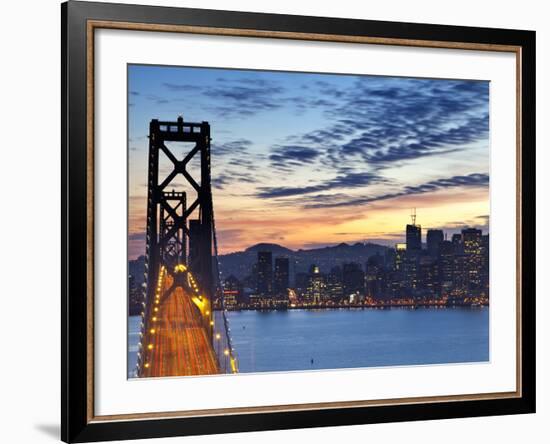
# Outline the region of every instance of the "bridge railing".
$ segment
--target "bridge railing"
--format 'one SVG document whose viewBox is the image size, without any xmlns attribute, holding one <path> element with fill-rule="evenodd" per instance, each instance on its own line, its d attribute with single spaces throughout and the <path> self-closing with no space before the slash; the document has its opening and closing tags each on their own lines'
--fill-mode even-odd
<svg viewBox="0 0 550 444">
<path fill-rule="evenodd" d="M 218 359 L 221 371 L 224 373 L 238 373 L 238 368 L 234 349 L 231 342 L 230 329 L 226 315 L 226 313 L 224 309 L 213 310 L 214 329 L 213 327 L 213 342 L 214 350 Z"/>
<path fill-rule="evenodd" d="M 222 371 L 226 373 L 238 373 L 238 366 L 237 357 L 231 339 L 231 331 L 228 319 L 227 319 L 224 296 L 224 289 L 221 280 L 220 266 L 218 256 L 218 250 L 215 221 L 214 216 L 214 212 L 212 209 L 212 225 L 214 254 L 213 255 L 213 261 L 215 277 L 216 293 L 216 302 L 213 306 L 213 315 L 214 325 L 213 338 L 214 348 Z"/>
</svg>

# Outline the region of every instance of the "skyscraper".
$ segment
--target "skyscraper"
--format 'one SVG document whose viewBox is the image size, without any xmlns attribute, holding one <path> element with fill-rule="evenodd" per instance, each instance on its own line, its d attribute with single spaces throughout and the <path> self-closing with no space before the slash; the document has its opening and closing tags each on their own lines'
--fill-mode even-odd
<svg viewBox="0 0 550 444">
<path fill-rule="evenodd" d="M 422 247 L 421 226 L 416 224 L 416 209 L 414 209 L 411 215 L 411 224 L 406 224 L 406 249 L 402 266 L 403 278 L 403 282 L 405 289 L 409 296 L 415 294 L 418 286 L 418 265 L 419 259 L 422 253 Z"/>
<path fill-rule="evenodd" d="M 454 247 L 451 241 L 444 240 L 441 245 L 440 249 L 439 264 L 439 279 L 443 296 L 448 296 L 453 288 L 454 280 L 454 266 L 455 262 L 454 257 Z"/>
<path fill-rule="evenodd" d="M 429 229 L 427 232 L 427 247 L 429 255 L 436 258 L 439 254 L 441 245 L 444 239 L 444 235 L 442 230 L 438 229 Z"/>
<path fill-rule="evenodd" d="M 325 295 L 325 288 L 326 288 L 324 276 L 320 272 L 319 267 L 313 264 L 310 268 L 310 272 L 308 278 L 308 285 L 306 294 L 307 298 L 311 303 L 315 304 L 319 304 Z"/>
<path fill-rule="evenodd" d="M 270 296 L 272 293 L 272 287 L 273 283 L 272 274 L 272 253 L 263 251 L 258 252 L 257 273 L 257 293 L 262 296 Z"/>
<path fill-rule="evenodd" d="M 385 274 L 385 270 L 384 266 L 380 260 L 379 256 L 375 255 L 368 258 L 365 268 L 365 295 L 376 299 L 380 299 L 384 296 L 386 288 Z"/>
<path fill-rule="evenodd" d="M 452 241 L 453 245 L 457 246 L 462 245 L 462 235 L 458 233 L 454 233 L 452 237 Z"/>
<path fill-rule="evenodd" d="M 273 290 L 276 295 L 286 295 L 287 291 L 289 287 L 289 258 L 285 257 L 276 257 L 275 260 L 274 273 Z"/>
<path fill-rule="evenodd" d="M 402 290 L 404 286 L 404 264 L 406 256 L 406 243 L 396 243 L 395 248 L 394 263 L 389 276 L 389 288 L 391 297 L 400 297 Z"/>
<path fill-rule="evenodd" d="M 305 297 L 307 290 L 308 282 L 309 278 L 308 273 L 303 272 L 299 272 L 295 274 L 294 279 L 294 287 L 300 298 L 301 297 Z"/>
<path fill-rule="evenodd" d="M 397 243 L 395 246 L 395 256 L 394 271 L 398 271 L 402 270 L 402 265 L 405 258 L 406 246 L 406 244 L 401 243 Z"/>
<path fill-rule="evenodd" d="M 343 265 L 343 281 L 344 295 L 346 298 L 353 294 L 358 294 L 362 296 L 364 295 L 365 286 L 364 273 L 361 267 L 358 263 L 347 263 Z"/>
<path fill-rule="evenodd" d="M 421 226 L 414 224 L 406 224 L 406 245 L 407 251 L 420 251 L 422 247 L 421 238 Z"/>
<path fill-rule="evenodd" d="M 470 288 L 479 288 L 481 283 L 483 263 L 482 238 L 482 231 L 474 228 L 470 228 L 462 230 L 462 235 L 465 260 L 464 268 L 467 275 L 468 283 Z"/>
<path fill-rule="evenodd" d="M 438 265 L 437 258 L 430 256 L 423 256 L 419 258 L 418 265 L 418 286 L 421 293 L 424 297 L 438 297 L 440 293 L 440 287 Z"/>
<path fill-rule="evenodd" d="M 334 301 L 340 301 L 343 297 L 342 274 L 342 270 L 340 266 L 334 266 L 331 270 L 327 277 L 327 293 L 330 298 Z"/>
<path fill-rule="evenodd" d="M 404 260 L 402 265 L 403 275 L 403 281 L 405 289 L 409 292 L 408 294 L 409 296 L 416 292 L 418 285 L 418 264 L 420 256 L 421 250 L 409 250 L 407 246 L 407 249 Z"/>
</svg>

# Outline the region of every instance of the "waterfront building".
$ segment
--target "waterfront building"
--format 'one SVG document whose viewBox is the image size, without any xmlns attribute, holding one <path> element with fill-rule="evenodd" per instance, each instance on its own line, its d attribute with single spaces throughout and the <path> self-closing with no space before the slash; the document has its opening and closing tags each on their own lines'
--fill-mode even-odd
<svg viewBox="0 0 550 444">
<path fill-rule="evenodd" d="M 304 300 L 308 285 L 308 273 L 300 272 L 295 274 L 294 281 L 295 281 L 294 285 L 297 296 L 301 301 L 303 298 Z"/>
<path fill-rule="evenodd" d="M 274 272 L 273 287 L 273 292 L 275 296 L 283 295 L 287 295 L 289 286 L 289 258 L 285 257 L 276 257 L 275 260 Z"/>
<path fill-rule="evenodd" d="M 364 285 L 365 285 L 364 278 L 364 273 L 359 263 L 347 263 L 343 265 L 343 285 L 344 293 L 345 297 L 349 297 L 351 294 L 360 295 L 360 297 L 363 297 L 365 292 Z"/>
<path fill-rule="evenodd" d="M 255 309 L 259 309 L 263 308 L 263 301 L 266 299 L 260 295 L 254 293 L 249 296 L 249 308 Z"/>
<path fill-rule="evenodd" d="M 271 296 L 273 287 L 273 281 L 272 276 L 273 272 L 272 261 L 272 252 L 263 251 L 258 252 L 257 269 L 257 291 L 258 295 L 263 296 Z"/>
<path fill-rule="evenodd" d="M 310 272 L 308 278 L 308 284 L 306 293 L 306 297 L 309 302 L 313 304 L 317 305 L 326 298 L 325 290 L 326 290 L 324 275 L 320 273 L 319 267 L 313 264 L 310 268 Z"/>
<path fill-rule="evenodd" d="M 240 304 L 244 303 L 243 292 L 243 285 L 235 276 L 231 275 L 225 279 L 223 289 L 225 307 L 229 309 L 234 309 Z"/>
<path fill-rule="evenodd" d="M 385 278 L 385 268 L 382 263 L 379 256 L 375 255 L 370 257 L 366 263 L 365 272 L 365 296 L 376 299 L 383 299 L 386 291 Z"/>
<path fill-rule="evenodd" d="M 342 280 L 342 269 L 339 265 L 335 267 L 333 267 L 327 277 L 326 285 L 326 289 L 327 297 L 334 302 L 340 302 L 342 299 L 344 294 Z"/>
</svg>

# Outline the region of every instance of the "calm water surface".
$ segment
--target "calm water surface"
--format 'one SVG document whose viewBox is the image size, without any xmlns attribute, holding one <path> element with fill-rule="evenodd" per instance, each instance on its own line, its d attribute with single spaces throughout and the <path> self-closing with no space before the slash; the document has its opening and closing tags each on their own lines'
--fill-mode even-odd
<svg viewBox="0 0 550 444">
<path fill-rule="evenodd" d="M 396 308 L 383 310 L 357 309 L 267 311 L 245 311 L 228 313 L 234 347 L 237 353 L 240 372 L 280 371 L 381 366 L 474 362 L 489 361 L 489 308 L 424 308 L 414 309 Z M 128 367 L 130 376 L 135 367 L 139 329 L 139 317 L 131 317 L 129 323 L 129 352 Z"/>
<path fill-rule="evenodd" d="M 245 311 L 228 313 L 234 347 L 237 353 L 240 372 L 282 371 L 295 370 L 447 363 L 489 361 L 489 308 L 406 309 L 398 308 L 382 310 L 358 309 L 265 311 L 267 312 Z"/>
</svg>

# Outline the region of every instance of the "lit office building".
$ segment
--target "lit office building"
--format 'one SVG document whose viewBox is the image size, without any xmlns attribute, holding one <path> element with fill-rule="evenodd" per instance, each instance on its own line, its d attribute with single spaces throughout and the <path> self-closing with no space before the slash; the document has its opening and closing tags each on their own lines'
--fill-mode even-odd
<svg viewBox="0 0 550 444">
<path fill-rule="evenodd" d="M 263 296 L 270 296 L 272 293 L 272 288 L 273 284 L 272 273 L 273 270 L 272 265 L 272 252 L 258 252 L 257 271 L 257 291 L 258 295 Z"/>
<path fill-rule="evenodd" d="M 446 240 L 441 243 L 439 259 L 439 281 L 441 288 L 441 292 L 442 296 L 448 296 L 453 288 L 454 276 L 454 247 L 451 241 Z"/>
<path fill-rule="evenodd" d="M 275 295 L 279 296 L 283 295 L 287 295 L 289 286 L 289 258 L 283 257 L 276 257 L 275 260 L 274 272 L 273 287 L 273 291 Z"/>
<path fill-rule="evenodd" d="M 410 251 L 407 246 L 407 251 L 402 265 L 403 273 L 403 283 L 406 290 L 408 290 L 408 296 L 412 296 L 416 291 L 418 287 L 418 274 L 419 250 L 414 250 Z"/>
<path fill-rule="evenodd" d="M 394 269 L 397 271 L 401 271 L 402 269 L 403 262 L 405 258 L 406 248 L 406 244 L 404 243 L 397 243 L 395 246 L 395 258 Z"/>
<path fill-rule="evenodd" d="M 243 302 L 243 284 L 234 276 L 232 275 L 225 279 L 224 284 L 223 290 L 224 298 L 224 303 L 226 308 L 231 309 L 236 308 L 239 304 Z"/>
<path fill-rule="evenodd" d="M 385 280 L 385 272 L 384 267 L 378 256 L 371 256 L 366 263 L 365 272 L 365 292 L 366 296 L 376 299 L 381 299 L 384 297 L 386 289 Z"/>
<path fill-rule="evenodd" d="M 327 277 L 326 286 L 326 291 L 328 296 L 331 300 L 335 302 L 339 302 L 343 297 L 342 272 L 341 267 L 337 266 L 333 267 Z"/>
<path fill-rule="evenodd" d="M 418 283 L 422 296 L 431 298 L 438 297 L 440 293 L 439 276 L 437 258 L 428 255 L 420 257 L 418 263 Z"/>
<path fill-rule="evenodd" d="M 324 276 L 320 272 L 319 267 L 313 264 L 310 269 L 307 291 L 306 292 L 306 297 L 308 301 L 315 305 L 319 304 L 324 298 L 326 286 Z"/>
<path fill-rule="evenodd" d="M 480 287 L 481 283 L 483 261 L 482 240 L 482 231 L 474 228 L 463 229 L 462 232 L 463 246 L 465 259 L 464 270 L 466 272 L 468 281 L 469 287 L 476 289 Z"/>
</svg>

